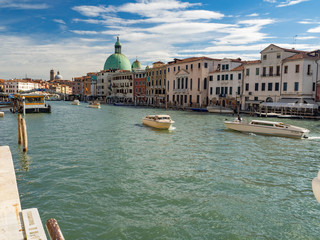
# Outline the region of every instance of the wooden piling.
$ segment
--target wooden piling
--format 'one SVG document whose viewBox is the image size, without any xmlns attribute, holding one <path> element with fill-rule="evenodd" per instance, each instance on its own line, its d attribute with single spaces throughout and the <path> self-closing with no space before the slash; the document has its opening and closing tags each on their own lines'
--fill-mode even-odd
<svg viewBox="0 0 320 240">
<path fill-rule="evenodd" d="M 21 123 L 22 135 L 23 151 L 26 152 L 28 151 L 28 143 L 27 132 L 26 123 L 24 118 L 22 118 Z"/>
<path fill-rule="evenodd" d="M 47 219 L 46 226 L 51 240 L 64 240 L 64 237 L 62 233 L 56 220 L 57 219 L 52 218 L 48 220 Z"/>
<path fill-rule="evenodd" d="M 18 144 L 22 144 L 22 132 L 21 125 L 21 121 L 22 117 L 21 119 L 21 114 L 18 114 L 17 120 L 17 124 L 18 140 Z"/>
</svg>

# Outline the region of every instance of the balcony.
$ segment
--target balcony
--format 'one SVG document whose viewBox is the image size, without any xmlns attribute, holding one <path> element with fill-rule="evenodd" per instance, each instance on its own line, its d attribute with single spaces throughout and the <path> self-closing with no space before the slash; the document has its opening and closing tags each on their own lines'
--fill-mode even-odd
<svg viewBox="0 0 320 240">
<path fill-rule="evenodd" d="M 174 89 L 173 92 L 176 93 L 184 93 L 188 94 L 189 92 L 189 90 L 187 89 Z"/>
</svg>

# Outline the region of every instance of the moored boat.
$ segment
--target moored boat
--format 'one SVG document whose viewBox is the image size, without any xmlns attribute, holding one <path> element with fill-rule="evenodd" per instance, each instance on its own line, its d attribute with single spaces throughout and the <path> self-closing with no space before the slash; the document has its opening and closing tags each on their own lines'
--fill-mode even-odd
<svg viewBox="0 0 320 240">
<path fill-rule="evenodd" d="M 80 105 L 80 101 L 76 99 L 77 100 L 72 101 L 71 105 Z"/>
<path fill-rule="evenodd" d="M 145 125 L 159 129 L 169 129 L 174 122 L 169 115 L 146 115 L 142 120 L 143 124 L 145 124 Z"/>
<path fill-rule="evenodd" d="M 98 101 L 92 101 L 94 102 L 90 102 L 88 106 L 88 107 L 93 108 L 100 108 L 101 106 L 100 107 L 100 102 Z"/>
<path fill-rule="evenodd" d="M 213 113 L 228 114 L 233 114 L 234 112 L 234 110 L 229 108 L 218 106 L 208 106 L 207 108 L 208 112 Z"/>
<path fill-rule="evenodd" d="M 286 124 L 282 122 L 265 121 L 259 120 L 251 120 L 248 124 L 246 121 L 242 121 L 242 120 L 238 118 L 233 121 L 224 121 L 225 126 L 229 129 L 242 132 L 266 135 L 283 137 L 298 138 L 307 138 L 309 133 L 309 130 L 304 128 L 292 125 Z"/>
</svg>

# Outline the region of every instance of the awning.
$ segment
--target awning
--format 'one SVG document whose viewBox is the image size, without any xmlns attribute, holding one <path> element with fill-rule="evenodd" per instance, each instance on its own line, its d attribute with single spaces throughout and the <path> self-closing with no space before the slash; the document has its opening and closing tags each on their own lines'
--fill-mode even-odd
<svg viewBox="0 0 320 240">
<path fill-rule="evenodd" d="M 245 103 L 250 104 L 259 104 L 263 101 L 255 100 L 248 100 L 246 101 L 245 102 Z"/>
<path fill-rule="evenodd" d="M 283 98 L 278 101 L 280 104 L 280 102 L 283 103 L 296 103 L 301 99 L 297 98 Z"/>
<path fill-rule="evenodd" d="M 318 107 L 318 105 L 317 104 L 313 104 L 297 103 L 293 103 L 275 102 L 264 102 L 260 104 L 261 107 L 265 107 L 282 108 L 297 108 L 304 109 L 302 108 L 309 109 L 317 109 Z"/>
</svg>

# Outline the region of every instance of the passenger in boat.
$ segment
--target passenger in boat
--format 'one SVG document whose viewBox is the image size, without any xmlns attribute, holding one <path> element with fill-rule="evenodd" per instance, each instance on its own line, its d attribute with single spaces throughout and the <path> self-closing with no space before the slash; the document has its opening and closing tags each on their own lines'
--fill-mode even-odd
<svg viewBox="0 0 320 240">
<path fill-rule="evenodd" d="M 241 118 L 239 114 L 238 113 L 238 117 L 237 118 L 240 123 L 242 119 Z"/>
</svg>

